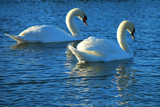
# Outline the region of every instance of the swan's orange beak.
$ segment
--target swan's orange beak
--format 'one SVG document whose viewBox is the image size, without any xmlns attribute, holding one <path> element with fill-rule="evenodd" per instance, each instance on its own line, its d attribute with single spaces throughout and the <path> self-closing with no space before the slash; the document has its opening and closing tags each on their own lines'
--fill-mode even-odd
<svg viewBox="0 0 160 107">
<path fill-rule="evenodd" d="M 135 32 L 135 28 L 134 28 L 131 34 L 133 41 L 135 38 L 134 34 Z"/>
<path fill-rule="evenodd" d="M 83 21 L 86 26 L 87 26 L 86 19 L 87 21 L 87 17 L 84 15 Z"/>
</svg>

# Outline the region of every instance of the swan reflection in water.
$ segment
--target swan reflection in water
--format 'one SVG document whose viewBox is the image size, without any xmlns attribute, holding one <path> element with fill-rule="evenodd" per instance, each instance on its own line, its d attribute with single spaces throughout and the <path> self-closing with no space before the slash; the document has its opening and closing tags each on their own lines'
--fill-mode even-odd
<svg viewBox="0 0 160 107">
<path fill-rule="evenodd" d="M 72 71 L 68 72 L 70 76 L 68 77 L 72 79 L 67 81 L 67 85 L 71 87 L 76 87 L 77 92 L 78 91 L 75 96 L 78 98 L 83 97 L 83 99 L 87 100 L 89 102 L 90 99 L 98 99 L 100 96 L 102 100 L 97 100 L 97 104 L 108 105 L 112 102 L 112 105 L 114 101 L 115 103 L 116 104 L 121 106 L 125 105 L 129 105 L 132 100 L 133 94 L 134 94 L 134 90 L 131 89 L 131 87 L 135 81 L 134 77 L 135 71 L 132 67 L 132 59 L 123 60 L 117 61 L 106 62 L 92 63 L 87 63 L 81 64 L 77 63 L 74 67 L 73 64 L 75 63 L 76 59 L 71 54 L 69 55 L 68 53 L 67 58 L 69 58 L 67 64 L 66 62 L 66 66 Z M 88 94 L 89 96 L 86 95 Z"/>
<path fill-rule="evenodd" d="M 9 47 L 14 50 L 27 50 L 25 49 L 30 50 L 44 50 L 42 49 L 47 50 L 49 50 L 47 49 L 52 50 L 54 50 L 52 51 L 63 49 L 64 51 L 60 53 L 65 53 L 66 47 L 69 45 L 67 44 L 71 42 L 67 41 L 65 42 L 59 42 L 45 43 L 38 42 L 36 43 L 17 43 Z M 73 45 L 77 45 L 80 41 L 81 40 L 78 40 L 70 43 Z"/>
<path fill-rule="evenodd" d="M 55 43 L 57 42 L 53 43 L 17 43 L 9 47 L 14 50 L 27 50 L 25 49 L 30 50 L 38 50 L 36 49 L 41 50 L 46 49 L 44 50 L 49 49 L 50 49 L 54 50 L 58 48 L 66 47 L 67 43 L 68 42 L 64 42 L 58 43 L 59 42 Z"/>
</svg>

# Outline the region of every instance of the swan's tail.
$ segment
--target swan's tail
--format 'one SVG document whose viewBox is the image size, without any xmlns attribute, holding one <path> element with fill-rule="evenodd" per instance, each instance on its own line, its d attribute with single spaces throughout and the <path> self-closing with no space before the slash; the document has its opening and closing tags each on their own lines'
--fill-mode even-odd
<svg viewBox="0 0 160 107">
<path fill-rule="evenodd" d="M 84 56 L 85 57 L 83 52 L 81 52 L 73 47 L 74 46 L 68 45 L 69 50 L 74 54 L 80 63 L 85 63 L 85 62 L 84 58 L 85 60 Z"/>
<path fill-rule="evenodd" d="M 13 35 L 15 36 L 11 35 L 5 33 L 5 35 L 10 37 L 11 38 L 15 40 L 19 43 L 25 43 L 27 41 L 25 40 L 19 36 L 17 35 Z"/>
</svg>

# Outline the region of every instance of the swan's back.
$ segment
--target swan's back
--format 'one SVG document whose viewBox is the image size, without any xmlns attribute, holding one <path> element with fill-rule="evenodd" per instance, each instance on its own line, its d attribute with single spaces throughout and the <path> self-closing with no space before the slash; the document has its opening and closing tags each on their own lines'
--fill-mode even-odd
<svg viewBox="0 0 160 107">
<path fill-rule="evenodd" d="M 111 41 L 106 39 L 102 39 L 94 37 L 88 37 L 90 38 L 86 39 L 80 43 L 78 44 L 77 49 L 82 51 L 83 50 L 93 51 L 97 52 L 103 56 L 105 56 L 111 52 L 114 52 L 118 51 L 113 49 L 113 48 L 117 48 L 119 46 L 117 44 Z"/>
<path fill-rule="evenodd" d="M 51 41 L 55 42 L 64 41 L 71 39 L 72 37 L 63 30 L 59 28 L 53 26 L 47 25 L 41 25 L 37 26 L 33 26 L 25 30 L 18 35 L 22 37 L 23 37 L 27 40 L 29 41 L 36 40 L 40 42 L 53 42 Z"/>
</svg>

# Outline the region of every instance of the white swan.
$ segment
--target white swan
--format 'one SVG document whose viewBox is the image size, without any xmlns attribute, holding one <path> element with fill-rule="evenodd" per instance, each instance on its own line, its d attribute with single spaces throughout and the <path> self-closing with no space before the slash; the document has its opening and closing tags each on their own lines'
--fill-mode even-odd
<svg viewBox="0 0 160 107">
<path fill-rule="evenodd" d="M 119 60 L 123 59 L 132 58 L 133 56 L 133 52 L 127 43 L 125 38 L 125 34 L 126 30 L 130 33 L 133 39 L 135 39 L 134 35 L 135 31 L 135 29 L 133 23 L 129 21 L 123 21 L 119 26 L 117 32 L 117 38 L 119 45 L 111 41 L 106 39 L 102 39 L 94 37 L 90 37 L 84 40 L 77 45 L 77 49 L 69 45 L 68 47 L 71 51 L 76 57 L 79 61 L 80 62 L 90 62 L 107 61 Z"/>
<path fill-rule="evenodd" d="M 6 35 L 12 38 L 18 42 L 18 43 L 35 42 L 57 42 L 68 41 L 81 40 L 82 38 L 78 29 L 75 24 L 73 20 L 74 17 L 77 16 L 86 24 L 84 25 L 88 25 L 86 23 L 87 18 L 85 13 L 80 9 L 79 8 L 75 8 L 71 10 L 70 10 L 67 15 L 66 18 L 66 24 L 72 35 L 71 35 L 67 33 L 63 30 L 59 28 L 49 25 L 45 25 L 33 26 L 25 30 L 18 35 L 10 36 L 12 35 L 6 34 Z"/>
</svg>

